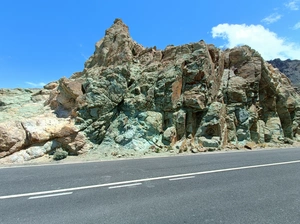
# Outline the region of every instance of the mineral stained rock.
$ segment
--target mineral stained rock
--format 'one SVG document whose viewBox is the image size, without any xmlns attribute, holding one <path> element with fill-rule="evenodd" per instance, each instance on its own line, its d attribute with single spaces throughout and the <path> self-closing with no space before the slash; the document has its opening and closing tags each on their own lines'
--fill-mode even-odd
<svg viewBox="0 0 300 224">
<path fill-rule="evenodd" d="M 298 93 L 300 93 L 300 60 L 291 60 L 289 59 L 285 60 L 281 60 L 277 58 L 278 59 L 276 59 L 269 61 L 268 62 L 273 65 L 273 67 L 278 69 L 288 77 L 291 81 L 294 86 L 298 88 Z"/>
<path fill-rule="evenodd" d="M 155 47 L 145 48 L 131 39 L 128 28 L 120 19 L 116 19 L 113 24 L 105 33 L 104 38 L 97 42 L 94 54 L 87 60 L 83 71 L 75 73 L 69 78 L 63 78 L 56 82 L 50 83 L 41 90 L 0 90 L 0 159 L 6 162 L 20 162 L 41 156 L 60 148 L 73 154 L 80 154 L 91 150 L 109 150 L 113 148 L 120 150 L 132 150 L 167 149 L 179 152 L 187 151 L 194 152 L 219 149 L 227 146 L 252 148 L 256 145 L 268 143 L 278 144 L 286 142 L 300 141 L 300 97 L 292 86 L 290 80 L 270 64 L 264 61 L 258 52 L 247 46 L 243 46 L 223 51 L 202 41 L 180 46 L 167 46 L 165 50 L 160 50 Z"/>
</svg>

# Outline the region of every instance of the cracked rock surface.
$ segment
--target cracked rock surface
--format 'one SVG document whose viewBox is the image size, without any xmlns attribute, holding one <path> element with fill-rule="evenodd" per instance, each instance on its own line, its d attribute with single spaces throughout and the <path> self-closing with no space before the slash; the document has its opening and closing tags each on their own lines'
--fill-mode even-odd
<svg viewBox="0 0 300 224">
<path fill-rule="evenodd" d="M 116 19 L 100 41 L 96 43 L 95 52 L 86 62 L 83 71 L 75 73 L 69 78 L 62 78 L 56 82 L 50 83 L 40 90 L 0 90 L 0 162 L 20 162 L 39 157 L 52 152 L 58 148 L 62 148 L 72 154 L 76 155 L 99 151 L 105 154 L 114 150 L 121 152 L 173 151 L 178 152 L 198 152 L 241 147 L 251 148 L 268 144 L 278 145 L 300 141 L 300 98 L 288 78 L 263 59 L 258 52 L 247 46 L 243 46 L 223 51 L 203 41 L 179 46 L 168 45 L 163 51 L 155 47 L 145 48 L 131 39 L 128 28 L 120 19 Z"/>
</svg>

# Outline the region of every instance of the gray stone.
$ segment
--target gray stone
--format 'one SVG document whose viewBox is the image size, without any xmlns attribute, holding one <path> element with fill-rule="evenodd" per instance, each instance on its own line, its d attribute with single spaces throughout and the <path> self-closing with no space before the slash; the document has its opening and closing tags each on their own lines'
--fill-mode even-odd
<svg viewBox="0 0 300 224">
<path fill-rule="evenodd" d="M 240 46 L 224 51 L 203 41 L 179 46 L 168 45 L 163 51 L 154 47 L 146 48 L 137 43 L 130 37 L 128 28 L 120 19 L 116 19 L 111 27 L 107 29 L 103 38 L 96 43 L 94 54 L 86 61 L 83 71 L 75 73 L 69 78 L 61 78 L 59 81 L 47 84 L 44 89 L 34 90 L 30 89 L 0 90 L 0 158 L 11 158 L 11 161 L 19 162 L 38 157 L 50 151 L 43 146 L 49 142 L 55 143 L 56 147 L 50 149 L 62 148 L 70 154 L 85 154 L 91 149 L 108 154 L 109 150 L 117 150 L 119 155 L 123 157 L 130 151 L 146 153 L 152 149 L 156 152 L 168 147 L 176 152 L 191 152 L 220 149 L 227 146 L 236 148 L 252 142 L 259 144 L 269 143 L 282 144 L 278 139 L 288 139 L 292 141 L 300 139 L 300 98 L 286 76 L 263 60 L 259 53 L 247 46 Z"/>
</svg>

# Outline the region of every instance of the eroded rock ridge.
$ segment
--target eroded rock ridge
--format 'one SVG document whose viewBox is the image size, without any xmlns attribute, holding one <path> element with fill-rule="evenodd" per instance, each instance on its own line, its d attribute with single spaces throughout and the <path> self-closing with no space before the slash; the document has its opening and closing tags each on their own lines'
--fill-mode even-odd
<svg viewBox="0 0 300 224">
<path fill-rule="evenodd" d="M 113 25 L 105 33 L 104 38 L 97 42 L 94 54 L 87 60 L 83 71 L 75 73 L 68 79 L 64 77 L 57 82 L 48 84 L 42 91 L 27 93 L 29 98 L 23 102 L 22 109 L 8 105 L 7 90 L 0 92 L 5 97 L 0 99 L 0 112 L 2 117 L 13 114 L 19 119 L 9 118 L 0 120 L 0 156 L 7 161 L 23 161 L 47 154 L 58 148 L 62 148 L 72 154 L 86 153 L 90 150 L 139 150 L 170 150 L 178 152 L 188 151 L 195 152 L 219 149 L 226 147 L 241 147 L 254 145 L 290 143 L 300 140 L 300 98 L 285 75 L 263 60 L 259 53 L 247 46 L 239 47 L 223 51 L 202 41 L 180 46 L 169 45 L 162 51 L 155 47 L 145 48 L 131 39 L 128 28 L 120 19 L 116 19 Z M 39 107 L 26 117 L 22 111 L 27 105 Z M 21 94 L 15 93 L 15 98 Z"/>
<path fill-rule="evenodd" d="M 286 60 L 282 60 L 277 58 L 277 59 L 272 60 L 268 61 L 269 63 L 273 65 L 274 68 L 277 68 L 289 78 L 294 86 L 297 88 L 299 94 L 300 92 L 300 60 L 292 60 L 288 59 Z"/>
</svg>

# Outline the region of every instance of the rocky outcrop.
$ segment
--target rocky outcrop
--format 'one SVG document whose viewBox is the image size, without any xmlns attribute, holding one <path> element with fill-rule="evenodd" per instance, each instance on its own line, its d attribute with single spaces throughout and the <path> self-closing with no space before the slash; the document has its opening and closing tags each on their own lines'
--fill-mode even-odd
<svg viewBox="0 0 300 224">
<path fill-rule="evenodd" d="M 74 122 L 71 118 L 60 118 L 48 107 L 43 104 L 48 100 L 50 92 L 45 89 L 41 90 L 35 89 L 22 89 L 6 90 L 2 89 L 0 92 L 1 97 L 0 100 L 1 104 L 0 109 L 0 158 L 6 157 L 0 160 L 0 162 L 21 162 L 36 158 L 52 152 L 59 148 L 63 148 L 69 151 L 69 153 L 76 154 L 85 153 L 88 149 L 88 143 L 87 143 L 83 133 L 80 133 Z"/>
<path fill-rule="evenodd" d="M 0 157 L 9 156 L 15 161 L 19 154 L 25 159 L 36 157 L 52 151 L 56 148 L 61 147 L 73 154 L 83 153 L 91 149 L 104 151 L 113 149 L 143 151 L 141 150 L 170 150 L 178 152 L 188 151 L 195 152 L 219 149 L 229 146 L 253 148 L 253 146 L 267 143 L 278 144 L 300 140 L 300 99 L 287 77 L 262 59 L 259 53 L 247 46 L 239 47 L 223 51 L 202 41 L 180 46 L 167 46 L 165 50 L 160 50 L 155 47 L 145 48 L 131 39 L 128 28 L 120 19 L 116 19 L 112 27 L 107 30 L 103 39 L 96 43 L 95 53 L 86 61 L 84 70 L 73 74 L 69 79 L 63 78 L 57 82 L 48 84 L 39 94 L 30 92 L 30 109 L 34 105 L 41 111 L 32 113 L 30 117 L 20 117 L 16 120 L 6 119 L 0 122 Z M 7 103 L 0 101 L 0 109 L 5 112 Z M 32 96 L 36 95 L 39 104 L 34 104 Z"/>
<path fill-rule="evenodd" d="M 300 60 L 292 60 L 288 59 L 286 60 L 275 59 L 273 60 L 267 61 L 275 67 L 273 68 L 278 68 L 280 72 L 284 73 L 291 81 L 294 86 L 298 88 L 298 89 L 300 93 Z"/>
</svg>

